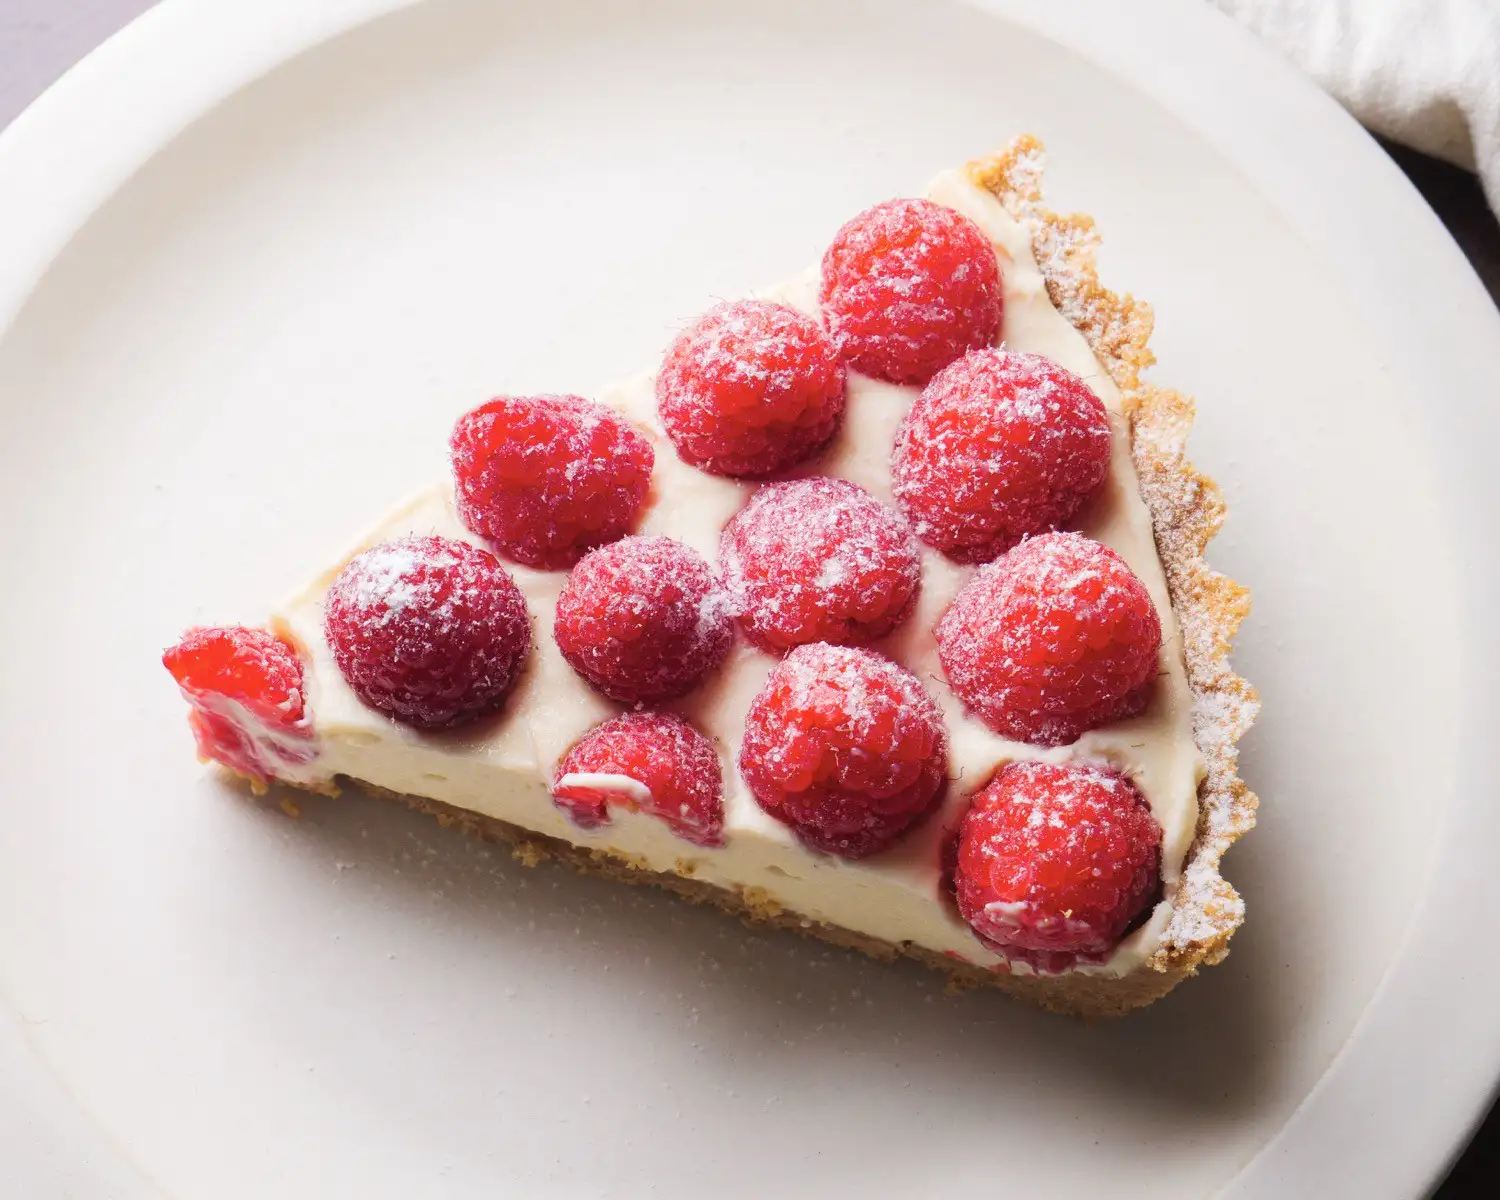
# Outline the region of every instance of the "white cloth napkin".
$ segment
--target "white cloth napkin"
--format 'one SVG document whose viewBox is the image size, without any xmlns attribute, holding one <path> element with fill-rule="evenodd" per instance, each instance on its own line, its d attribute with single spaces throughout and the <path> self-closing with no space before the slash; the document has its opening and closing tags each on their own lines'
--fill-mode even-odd
<svg viewBox="0 0 1500 1200">
<path fill-rule="evenodd" d="M 1492 209 L 1500 214 L 1500 0 L 1214 0 L 1218 7 L 1262 36 L 1342 103 L 1358 120 L 1377 133 L 1479 172 Z"/>
</svg>

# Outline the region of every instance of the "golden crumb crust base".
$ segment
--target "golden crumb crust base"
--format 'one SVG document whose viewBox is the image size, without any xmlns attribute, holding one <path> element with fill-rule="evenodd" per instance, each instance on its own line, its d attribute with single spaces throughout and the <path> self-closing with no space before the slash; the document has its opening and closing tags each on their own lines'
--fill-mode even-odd
<svg viewBox="0 0 1500 1200">
<path fill-rule="evenodd" d="M 1202 555 L 1225 518 L 1220 488 L 1186 461 L 1184 450 L 1195 412 L 1189 397 L 1142 382 L 1139 374 L 1155 360 L 1147 345 L 1154 321 L 1148 304 L 1105 289 L 1097 274 L 1098 233 L 1090 216 L 1055 214 L 1041 203 L 1044 149 L 1036 138 L 1024 134 L 995 156 L 968 164 L 965 171 L 976 185 L 992 193 L 1027 231 L 1054 305 L 1084 337 L 1124 397 L 1141 491 L 1150 512 L 1176 618 L 1182 631 L 1188 679 L 1194 694 L 1194 737 L 1208 769 L 1199 791 L 1199 818 L 1171 920 L 1158 951 L 1136 970 L 1119 978 L 1075 973 L 1044 977 L 992 971 L 907 943 L 897 944 L 810 919 L 781 907 L 756 887 L 731 891 L 677 874 L 655 871 L 612 854 L 541 835 L 516 825 L 421 797 L 397 794 L 354 780 L 361 790 L 397 801 L 474 835 L 508 844 L 527 865 L 551 859 L 593 875 L 630 883 L 648 883 L 753 922 L 801 933 L 884 960 L 907 957 L 946 975 L 953 987 L 992 987 L 1046 1009 L 1084 1017 L 1117 1016 L 1152 1003 L 1200 968 L 1223 960 L 1231 936 L 1243 919 L 1244 903 L 1218 870 L 1222 853 L 1254 824 L 1256 799 L 1237 774 L 1237 743 L 1259 711 L 1255 692 L 1228 664 L 1232 640 L 1249 607 L 1248 589 L 1208 567 Z M 310 790 L 337 791 L 324 783 Z"/>
</svg>

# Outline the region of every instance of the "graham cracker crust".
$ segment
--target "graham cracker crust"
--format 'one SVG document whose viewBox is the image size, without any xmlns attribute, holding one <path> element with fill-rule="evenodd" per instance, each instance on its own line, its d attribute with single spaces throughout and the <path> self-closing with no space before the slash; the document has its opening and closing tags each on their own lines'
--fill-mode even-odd
<svg viewBox="0 0 1500 1200">
<path fill-rule="evenodd" d="M 627 883 L 650 884 L 760 925 L 789 930 L 886 961 L 907 957 L 946 976 L 953 987 L 991 987 L 1045 1009 L 1082 1017 L 1119 1016 L 1151 1003 L 1203 967 L 1223 960 L 1232 934 L 1244 919 L 1244 903 L 1218 870 L 1224 850 L 1253 826 L 1257 800 L 1237 774 L 1237 743 L 1259 712 L 1255 692 L 1229 665 L 1231 642 L 1251 603 L 1247 589 L 1206 565 L 1203 553 L 1225 518 L 1220 488 L 1187 461 L 1183 449 L 1195 415 L 1191 398 L 1141 381 L 1140 373 L 1155 361 L 1147 345 L 1154 321 L 1148 304 L 1104 288 L 1097 271 L 1098 234 L 1090 216 L 1056 214 L 1041 203 L 1044 149 L 1036 138 L 1024 134 L 995 156 L 967 164 L 968 178 L 993 194 L 1026 230 L 1054 306 L 1080 331 L 1123 395 L 1131 425 L 1133 456 L 1184 644 L 1188 679 L 1194 694 L 1194 737 L 1208 770 L 1199 792 L 1199 818 L 1171 919 L 1158 950 L 1138 969 L 1120 978 L 1074 973 L 1041 977 L 992 971 L 907 943 L 891 943 L 785 910 L 758 889 L 729 890 L 671 873 L 654 871 L 603 851 L 578 846 L 499 820 L 417 796 L 396 794 L 353 780 L 362 791 L 395 800 L 468 833 L 510 845 L 517 858 L 529 865 L 551 859 L 586 873 Z"/>
</svg>

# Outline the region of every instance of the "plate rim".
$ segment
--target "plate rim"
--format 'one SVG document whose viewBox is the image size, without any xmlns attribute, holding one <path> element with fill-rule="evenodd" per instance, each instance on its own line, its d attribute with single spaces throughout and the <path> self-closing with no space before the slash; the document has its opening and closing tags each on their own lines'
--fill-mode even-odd
<svg viewBox="0 0 1500 1200">
<path fill-rule="evenodd" d="M 1500 482 L 1488 477 L 1478 446 L 1500 442 L 1500 415 L 1461 398 L 1482 396 L 1500 372 L 1500 316 L 1449 233 L 1387 155 L 1334 101 L 1218 10 L 1195 0 L 1158 0 L 1121 7 L 1104 0 L 957 0 L 1042 35 L 1156 101 L 1201 137 L 1262 193 L 1348 287 L 1352 309 L 1390 346 L 1389 369 L 1410 388 L 1420 379 L 1454 426 L 1446 444 L 1455 463 L 1452 510 L 1469 516 L 1477 530 L 1500 519 Z M 1484 778 L 1483 731 L 1500 720 L 1500 701 L 1473 684 L 1500 669 L 1500 635 L 1477 620 L 1480 597 L 1500 586 L 1500 556 L 1484 547 L 1461 565 L 1469 648 L 1466 757 L 1440 823 L 1425 885 L 1389 966 L 1342 1049 L 1282 1127 L 1219 1193 L 1240 1200 L 1281 1195 L 1288 1185 L 1370 1196 L 1412 1197 L 1433 1188 L 1472 1134 L 1500 1084 L 1500 1032 L 1485 1001 L 1500 985 L 1500 954 L 1476 954 L 1464 914 L 1500 905 L 1500 876 L 1487 877 L 1478 846 L 1500 842 L 1500 811 Z M 210 0 L 162 0 L 72 68 L 0 133 L 0 339 L 73 235 L 158 151 L 216 104 L 284 62 L 350 29 L 425 0 L 272 0 L 227 8 Z M 33 1097 L 27 1111 L 42 1111 L 40 1077 L 6 1069 L 0 1104 Z M 1372 255 L 1370 234 L 1398 230 Z M 117 1146 L 93 1154 L 128 1161 Z M 1459 988 L 1445 987 L 1458 963 Z M 7 1003 L 0 1021 L 17 1024 Z"/>
</svg>

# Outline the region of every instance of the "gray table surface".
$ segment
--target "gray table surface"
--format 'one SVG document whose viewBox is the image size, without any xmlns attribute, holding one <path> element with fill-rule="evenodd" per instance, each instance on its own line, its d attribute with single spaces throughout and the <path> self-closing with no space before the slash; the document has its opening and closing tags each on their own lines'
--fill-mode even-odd
<svg viewBox="0 0 1500 1200">
<path fill-rule="evenodd" d="M 0 129 L 9 122 L 64 71 L 125 24 L 151 6 L 154 0 L 0 0 Z M 1500 305 L 1500 226 L 1488 208 L 1473 176 L 1410 150 L 1387 145 L 1387 149 L 1432 206 L 1468 256 L 1496 302 Z M 1500 1109 L 1497 1105 L 1437 1195 L 1440 1200 L 1456 1200 L 1500 1194 Z"/>
</svg>

